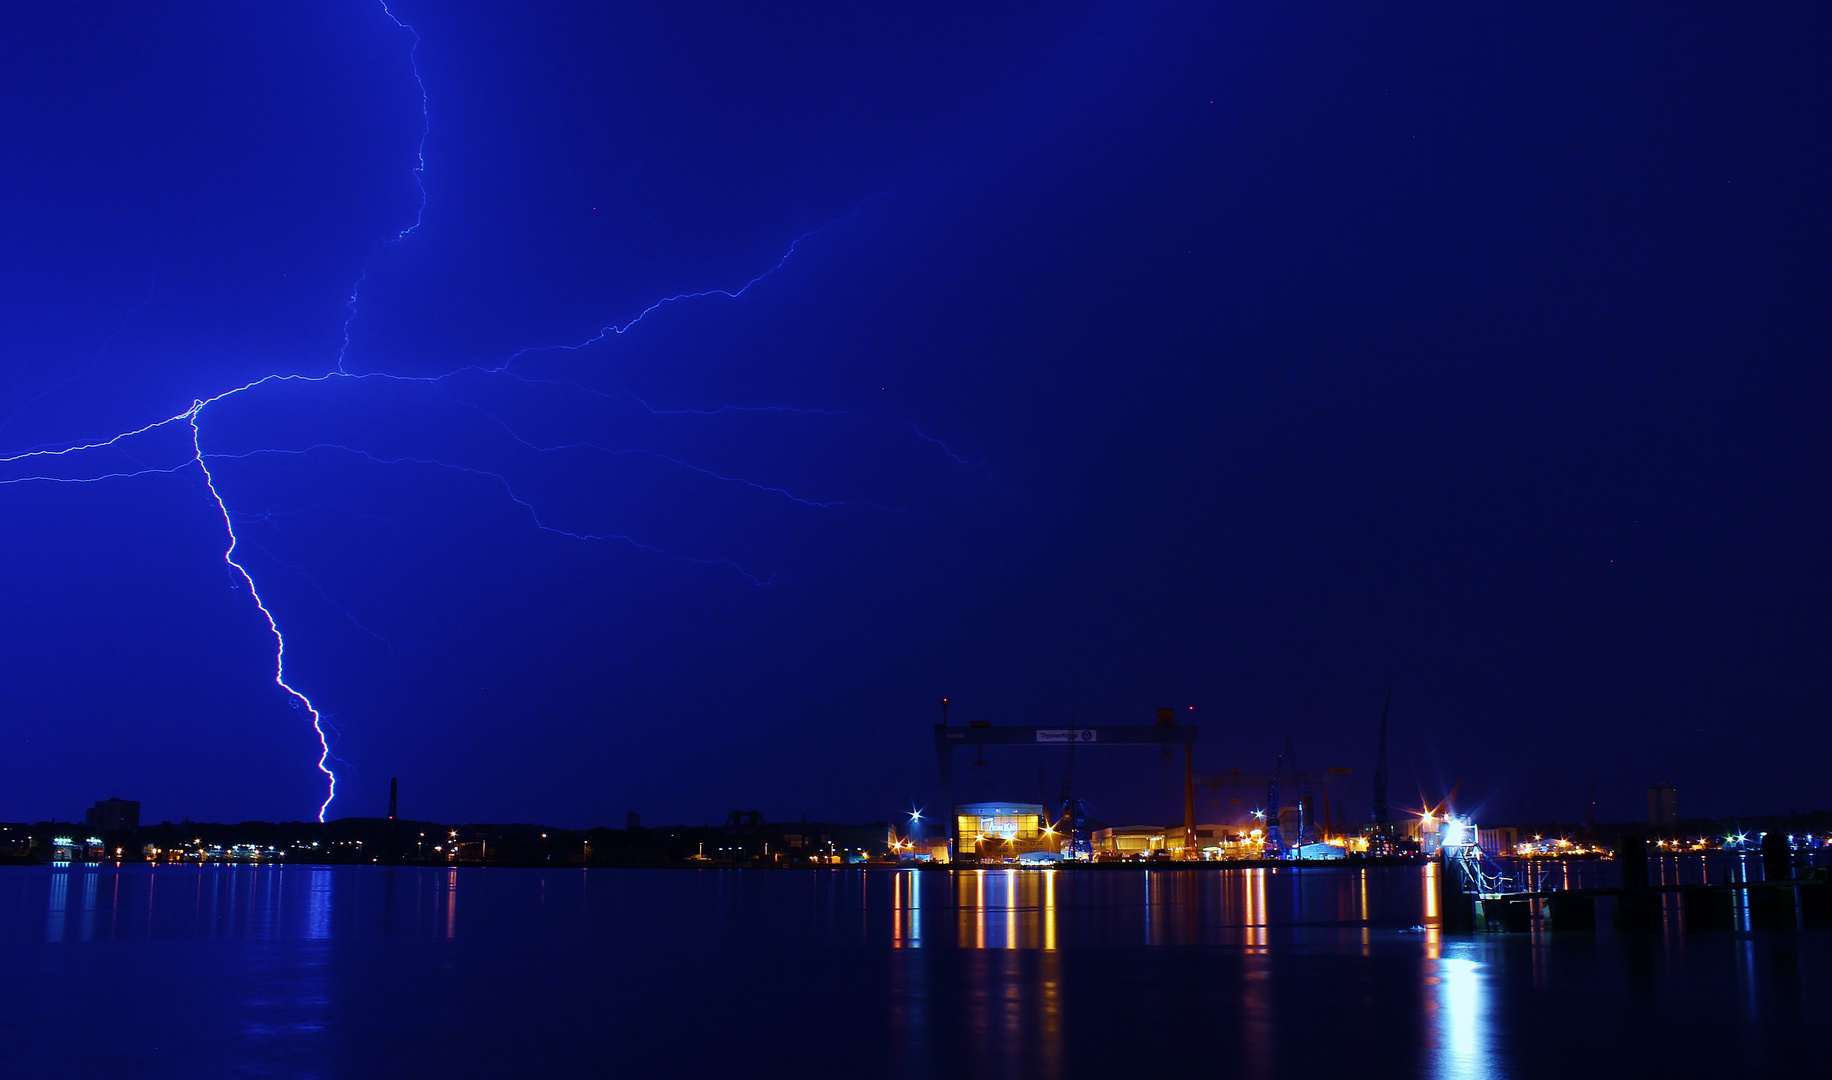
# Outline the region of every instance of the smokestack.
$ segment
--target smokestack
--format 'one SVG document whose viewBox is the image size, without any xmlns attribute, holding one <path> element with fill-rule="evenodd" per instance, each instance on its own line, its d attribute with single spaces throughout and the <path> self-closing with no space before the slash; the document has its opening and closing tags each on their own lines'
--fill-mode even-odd
<svg viewBox="0 0 1832 1080">
<path fill-rule="evenodd" d="M 398 797 L 398 778 L 391 778 L 387 817 L 390 821 L 397 819 Z"/>
</svg>

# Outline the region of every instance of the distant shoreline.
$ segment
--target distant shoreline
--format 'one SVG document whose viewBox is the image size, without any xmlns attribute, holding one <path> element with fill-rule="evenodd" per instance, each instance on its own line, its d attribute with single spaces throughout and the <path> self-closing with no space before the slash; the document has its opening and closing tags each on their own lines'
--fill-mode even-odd
<svg viewBox="0 0 1832 1080">
<path fill-rule="evenodd" d="M 356 867 L 434 869 L 496 869 L 760 871 L 911 871 L 928 872 L 1060 870 L 1075 873 L 1096 873 L 1139 870 L 1352 869 L 1426 866 L 1428 860 L 1414 857 L 1332 860 L 1227 860 L 1193 861 L 1154 860 L 1034 864 L 972 863 L 903 863 L 877 862 L 830 864 L 808 863 L 735 863 L 707 861 L 596 863 L 526 860 L 353 862 L 276 858 L 272 859 L 174 860 L 169 861 L 121 860 L 53 862 L 14 856 L 0 858 L 0 866 L 38 866 L 73 868 L 147 866 L 156 868 L 251 867 Z"/>
</svg>

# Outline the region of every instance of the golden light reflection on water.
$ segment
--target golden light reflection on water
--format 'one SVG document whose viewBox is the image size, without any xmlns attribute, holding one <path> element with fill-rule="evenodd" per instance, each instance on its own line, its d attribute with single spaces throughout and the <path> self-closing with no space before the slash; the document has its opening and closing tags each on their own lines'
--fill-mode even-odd
<svg viewBox="0 0 1832 1080">
<path fill-rule="evenodd" d="M 1005 947 L 1009 949 L 1017 949 L 1017 905 L 1016 870 L 1006 870 L 1002 890 L 1005 897 Z"/>
<path fill-rule="evenodd" d="M 1054 950 L 1062 947 L 1074 924 L 1064 904 L 1097 910 L 1136 905 L 1136 942 L 1146 945 L 1188 945 L 1223 940 L 1263 952 L 1270 947 L 1272 927 L 1277 922 L 1270 897 L 1278 885 L 1275 869 L 1255 868 L 1204 874 L 1152 869 L 1133 876 L 1080 874 L 1052 869 L 977 869 L 946 872 L 903 871 L 895 875 L 886 894 L 890 910 L 890 942 L 895 949 L 920 946 L 923 896 L 927 894 L 930 906 L 952 907 L 953 945 L 976 950 Z M 1353 888 L 1315 894 L 1315 904 L 1337 904 L 1341 916 L 1353 921 L 1369 900 L 1365 881 L 1358 897 Z M 1102 923 L 1103 938 L 1114 928 Z"/>
<path fill-rule="evenodd" d="M 1357 873 L 1359 888 L 1359 917 L 1365 924 L 1369 917 L 1368 882 L 1368 869 L 1362 868 Z M 1371 928 L 1365 925 L 1360 930 L 1361 956 L 1371 956 L 1372 945 Z"/>
<path fill-rule="evenodd" d="M 892 947 L 907 950 L 923 949 L 921 922 L 925 896 L 929 907 L 953 905 L 954 938 L 930 943 L 966 949 L 968 993 L 953 1002 L 951 1038 L 960 1041 L 975 1059 L 998 1063 L 1000 1072 L 1053 1078 L 1062 1075 L 1067 1026 L 1064 1016 L 1065 978 L 1058 946 L 1060 873 L 1054 869 L 1029 870 L 997 868 L 944 872 L 897 872 L 888 891 Z M 911 951 L 895 970 L 890 1019 L 895 1040 L 914 1058 L 926 1058 L 923 1041 L 932 1019 L 931 979 L 937 977 L 936 959 Z"/>
<path fill-rule="evenodd" d="M 1795 943 L 1729 933 L 1686 937 L 1680 919 L 1637 938 L 1610 931 L 1607 908 L 1595 933 L 1554 935 L 1536 915 L 1532 934 L 1454 934 L 1442 930 L 1438 868 L 995 868 L 820 872 L 806 875 L 721 872 L 641 877 L 637 883 L 662 890 L 646 909 L 654 923 L 691 929 L 693 946 L 750 956 L 753 912 L 763 911 L 791 930 L 811 919 L 799 944 L 852 965 L 863 954 L 881 966 L 890 992 L 878 1033 L 913 1075 L 1061 1075 L 1131 1075 L 1121 1052 L 1104 1057 L 1088 1048 L 1107 1034 L 1088 1034 L 1121 1008 L 1199 1012 L 1203 1071 L 1244 1078 L 1301 1074 L 1322 1025 L 1381 1047 L 1407 1075 L 1452 1079 L 1511 1075 L 1523 995 L 1592 993 L 1606 1006 L 1627 996 L 1650 1001 L 1691 979 L 1737 1024 L 1765 1022 L 1798 1000 L 1807 955 Z M 449 946 L 456 935 L 456 891 L 466 886 L 466 937 L 485 946 L 495 927 L 538 911 L 543 926 L 587 926 L 627 911 L 628 897 L 588 905 L 586 890 L 622 887 L 629 879 L 597 871 L 492 874 L 446 868 L 304 867 L 46 868 L 34 874 L 16 917 L 76 958 L 97 952 L 81 942 L 152 935 L 156 896 L 161 934 L 284 940 L 305 961 L 282 971 L 287 986 L 263 995 L 304 1023 L 321 1024 L 330 991 L 315 957 L 339 934 L 400 933 L 403 946 Z M 876 1002 L 848 986 L 834 993 L 841 1007 L 876 1012 Z M 634 935 L 619 921 L 605 937 L 622 950 Z M 890 940 L 896 956 L 849 947 Z M 765 960 L 780 962 L 779 941 L 760 947 Z M 1115 990 L 1115 971 L 1137 981 Z"/>
<path fill-rule="evenodd" d="M 1029 871 L 995 869 L 949 873 L 947 879 L 955 914 L 956 943 L 965 948 L 1004 950 L 1055 950 L 1058 946 L 1058 872 L 1052 869 Z M 890 889 L 891 915 L 891 943 L 894 948 L 922 947 L 922 897 L 925 887 L 931 892 L 942 884 L 940 874 L 909 871 L 897 873 Z"/>
<path fill-rule="evenodd" d="M 455 868 L 447 872 L 445 905 L 442 917 L 442 926 L 443 936 L 449 939 L 455 937 L 456 925 L 456 902 L 458 874 Z"/>
<path fill-rule="evenodd" d="M 1053 909 L 1047 908 L 1052 917 L 1045 924 L 1051 927 L 1052 944 L 1047 945 L 1042 960 L 1040 1004 L 1041 1008 L 1041 1022 L 1040 1026 L 1042 1071 L 1045 1076 L 1053 1077 L 1060 1074 L 1063 1029 L 1062 1016 L 1062 983 L 1061 960 L 1053 945 Z M 1047 871 L 1046 892 L 1053 895 L 1054 871 Z"/>
<path fill-rule="evenodd" d="M 1269 944 L 1269 923 L 1266 890 L 1266 877 L 1268 872 L 1264 869 L 1252 869 L 1244 872 L 1245 916 L 1247 943 L 1263 953 Z"/>
<path fill-rule="evenodd" d="M 1045 871 L 1044 888 L 1044 949 L 1053 951 L 1057 948 L 1056 935 L 1056 871 Z"/>
</svg>

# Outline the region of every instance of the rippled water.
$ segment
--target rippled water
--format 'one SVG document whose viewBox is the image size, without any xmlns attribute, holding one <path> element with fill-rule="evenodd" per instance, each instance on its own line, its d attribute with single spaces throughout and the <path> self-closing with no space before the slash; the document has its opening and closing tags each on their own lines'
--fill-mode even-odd
<svg viewBox="0 0 1832 1080">
<path fill-rule="evenodd" d="M 1824 932 L 1616 935 L 1604 924 L 1596 934 L 1446 936 L 1430 925 L 1429 890 L 1420 869 L 1025 871 L 626 871 L 274 866 L 168 867 L 0 868 L 0 1076 L 443 1076 L 1134 1076 L 1156 1071 L 1235 1077 L 1334 1076 L 1532 1077 L 1554 1075 L 1825 1075 L 1814 1027 L 1832 1003 L 1826 976 L 1832 941 Z"/>
</svg>

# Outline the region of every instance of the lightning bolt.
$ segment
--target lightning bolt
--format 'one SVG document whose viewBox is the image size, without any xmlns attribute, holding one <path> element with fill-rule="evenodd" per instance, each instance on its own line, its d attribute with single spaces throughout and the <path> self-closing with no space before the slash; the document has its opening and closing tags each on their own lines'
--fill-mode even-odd
<svg viewBox="0 0 1832 1080">
<path fill-rule="evenodd" d="M 412 172 L 419 195 L 414 221 L 376 249 L 400 243 L 420 228 L 423 222 L 427 199 L 425 180 L 426 163 L 425 144 L 431 130 L 430 115 L 430 98 L 418 64 L 418 49 L 423 42 L 416 30 L 395 15 L 384 0 L 380 0 L 379 6 L 386 17 L 412 37 L 408 58 L 411 71 L 420 95 L 421 129 L 415 152 L 415 165 Z M 369 266 L 375 256 L 373 251 L 353 284 L 345 306 L 347 313 L 342 329 L 342 340 L 336 362 L 337 372 L 344 372 L 351 341 L 351 325 L 357 314 L 362 286 L 366 282 Z"/>
<path fill-rule="evenodd" d="M 240 541 L 235 532 L 232 516 L 220 492 L 202 450 L 199 419 L 204 404 L 201 400 L 194 403 L 188 414 L 194 460 L 202 474 L 206 488 L 220 515 L 230 543 L 224 554 L 224 561 L 246 584 L 253 602 L 265 621 L 276 645 L 274 682 L 296 707 L 303 707 L 309 715 L 321 748 L 317 769 L 326 776 L 327 794 L 318 811 L 318 820 L 322 822 L 331 803 L 336 797 L 337 776 L 328 764 L 331 752 L 322 714 L 306 694 L 286 681 L 286 640 L 249 571 L 235 557 Z"/>
<path fill-rule="evenodd" d="M 605 398 L 629 400 L 655 416 L 709 416 L 750 411 L 833 416 L 847 411 L 774 405 L 684 409 L 659 408 L 631 393 L 603 391 L 573 383 L 524 375 L 513 368 L 522 357 L 546 350 L 577 351 L 625 334 L 663 307 L 706 298 L 738 299 L 785 266 L 805 242 L 838 222 L 830 222 L 794 238 L 777 262 L 734 288 L 712 288 L 657 299 L 622 323 L 608 324 L 591 337 L 576 343 L 524 348 L 495 365 L 467 365 L 435 376 L 348 371 L 351 328 L 374 254 L 410 238 L 422 225 L 426 208 L 425 145 L 430 129 L 430 99 L 416 60 L 422 38 L 381 0 L 382 14 L 413 37 L 408 57 L 421 97 L 422 126 L 412 171 L 421 196 L 413 222 L 376 246 L 352 287 L 346 306 L 342 343 L 331 369 L 322 374 L 270 374 L 191 402 L 180 412 L 104 438 L 33 447 L 0 457 L 13 476 L 0 476 L 0 486 L 29 483 L 89 484 L 197 471 L 227 539 L 222 561 L 245 587 L 274 642 L 273 681 L 293 707 L 307 713 L 320 748 L 315 768 L 324 776 L 325 796 L 317 811 L 322 822 L 338 794 L 331 728 L 324 712 L 287 674 L 287 638 L 242 554 L 245 542 L 211 463 L 271 456 L 350 455 L 383 466 L 437 469 L 472 476 L 498 486 L 508 500 L 525 511 L 534 529 L 581 541 L 614 542 L 665 559 L 728 568 L 758 587 L 773 581 L 729 559 L 669 552 L 625 533 L 573 531 L 551 521 L 500 472 L 432 457 L 381 454 L 359 447 L 324 442 L 297 448 L 259 448 L 236 454 L 205 451 L 204 414 L 215 405 L 269 386 L 368 381 L 439 384 L 463 375 L 501 377 Z M 583 453 L 647 456 L 719 481 L 813 508 L 857 507 L 892 513 L 903 512 L 872 502 L 808 497 L 777 485 L 717 471 L 650 449 L 606 446 L 584 442 L 546 444 L 524 436 L 502 418 L 474 404 L 453 398 L 500 426 L 515 442 L 539 454 Z M 145 462 L 138 444 L 166 433 L 182 437 L 180 459 Z M 322 596 L 366 633 L 379 638 L 312 581 Z M 918 429 L 916 433 L 962 464 L 975 466 Z M 118 459 L 86 465 L 89 457 L 111 454 Z M 270 520 L 271 515 L 242 515 L 244 521 Z"/>
</svg>

